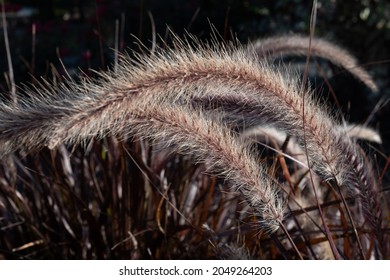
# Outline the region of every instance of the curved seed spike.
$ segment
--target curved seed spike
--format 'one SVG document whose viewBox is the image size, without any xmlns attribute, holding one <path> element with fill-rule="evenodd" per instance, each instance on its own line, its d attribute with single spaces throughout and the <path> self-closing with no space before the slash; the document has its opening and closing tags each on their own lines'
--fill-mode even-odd
<svg viewBox="0 0 390 280">
<path fill-rule="evenodd" d="M 168 98 L 167 102 L 185 104 L 198 100 L 202 106 L 208 109 L 221 108 L 236 119 L 241 117 L 244 122 L 255 124 L 266 121 L 296 137 L 298 143 L 302 146 L 306 145 L 310 166 L 323 180 L 335 180 L 337 184 L 358 192 L 361 197 L 364 211 L 375 231 L 379 234 L 381 230 L 382 216 L 377 187 L 371 164 L 358 145 L 337 128 L 338 124 L 327 110 L 321 107 L 309 94 L 303 99 L 300 94 L 297 78 L 283 76 L 272 66 L 263 61 L 259 63 L 257 55 L 239 46 L 192 43 L 177 41 L 174 48 L 165 50 L 157 48 L 152 55 L 140 55 L 133 60 L 123 57 L 116 73 L 103 73 L 98 80 L 86 80 L 79 84 L 71 83 L 52 90 L 63 92 L 57 97 L 51 94 L 44 98 L 39 97 L 30 101 L 26 100 L 16 105 L 2 105 L 0 111 L 0 140 L 4 154 L 21 147 L 38 148 L 43 145 L 55 146 L 64 141 L 80 142 L 91 137 L 101 137 L 107 134 L 119 134 L 128 128 L 126 121 L 132 113 L 129 109 L 140 100 L 150 98 Z M 301 116 L 305 107 L 305 119 Z"/>
<path fill-rule="evenodd" d="M 378 91 L 378 87 L 368 72 L 360 66 L 355 58 L 345 49 L 327 40 L 318 38 L 313 38 L 311 42 L 311 55 L 323 58 L 328 60 L 332 63 L 345 69 L 362 82 L 374 92 Z M 307 37 L 296 35 L 286 35 L 284 36 L 276 36 L 253 42 L 251 47 L 253 47 L 259 56 L 268 59 L 273 59 L 279 57 L 288 55 L 305 56 L 307 55 L 307 51 L 309 44 L 309 37 Z"/>
</svg>

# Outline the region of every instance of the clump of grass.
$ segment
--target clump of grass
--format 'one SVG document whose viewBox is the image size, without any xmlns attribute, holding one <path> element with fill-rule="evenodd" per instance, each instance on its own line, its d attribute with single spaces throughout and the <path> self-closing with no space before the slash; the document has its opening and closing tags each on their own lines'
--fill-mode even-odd
<svg viewBox="0 0 390 280">
<path fill-rule="evenodd" d="M 184 41 L 174 38 L 172 48 L 155 48 L 151 54 L 136 54 L 134 59 L 124 56 L 113 72 L 102 73 L 98 78 L 55 85 L 45 82 L 19 96 L 17 103 L 3 102 L 0 107 L 0 149 L 3 162 L 0 184 L 3 240 L 3 255 L 8 258 L 21 256 L 27 258 L 63 256 L 70 258 L 183 258 L 218 254 L 218 250 L 209 248 L 207 239 L 201 242 L 207 224 L 217 236 L 218 242 L 229 244 L 238 236 L 246 236 L 250 239 L 241 238 L 254 258 L 319 258 L 338 257 L 341 250 L 346 258 L 387 258 L 388 236 L 385 223 L 386 205 L 381 201 L 379 183 L 371 161 L 348 130 L 309 91 L 302 97 L 299 78 L 287 76 L 256 52 L 238 44 L 202 43 L 195 39 Z M 260 159 L 254 147 L 249 147 L 239 140 L 239 134 L 256 125 L 272 125 L 274 140 Z M 327 42 L 322 50 L 322 40 L 313 45 L 320 55 L 331 49 L 330 60 L 347 68 L 351 66 L 345 52 Z M 226 183 L 242 193 L 245 203 L 232 194 L 224 194 L 221 190 Z M 298 45 L 288 47 L 292 54 L 299 53 L 304 47 L 300 38 Z M 352 73 L 369 85 L 373 81 L 359 72 Z M 335 233 L 331 239 L 326 232 L 330 226 Z M 327 210 L 322 218 L 317 205 Z M 320 224 L 330 218 L 334 224 Z M 253 240 L 253 231 L 257 231 L 259 238 Z M 289 150 L 289 142 L 293 142 L 295 149 Z M 72 150 L 68 151 L 63 144 L 69 145 Z M 228 245 L 233 249 L 241 246 Z"/>
</svg>

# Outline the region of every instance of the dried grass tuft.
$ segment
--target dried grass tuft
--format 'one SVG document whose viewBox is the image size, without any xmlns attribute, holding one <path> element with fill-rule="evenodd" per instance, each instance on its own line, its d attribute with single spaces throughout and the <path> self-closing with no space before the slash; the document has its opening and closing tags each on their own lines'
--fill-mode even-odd
<svg viewBox="0 0 390 280">
<path fill-rule="evenodd" d="M 347 257 L 387 257 L 388 235 L 384 232 L 386 207 L 380 196 L 381 189 L 371 161 L 354 137 L 377 141 L 379 136 L 365 128 L 351 129 L 342 126 L 337 117 L 309 92 L 302 95 L 298 78 L 264 60 L 257 44 L 252 52 L 237 43 L 232 44 L 202 43 L 194 38 L 182 41 L 174 36 L 172 48 L 155 48 L 151 54 L 134 54 L 134 58 L 123 55 L 114 72 L 101 73 L 98 78 L 55 85 L 45 82 L 18 97 L 18 103 L 0 103 L 0 156 L 3 160 L 0 184 L 0 209 L 7 217 L 3 230 L 22 237 L 19 246 L 5 238 L 14 253 L 54 243 L 57 232 L 76 243 L 68 256 L 106 258 L 123 245 L 132 258 L 146 257 L 145 252 L 152 252 L 154 258 L 192 254 L 179 246 L 165 254 L 164 246 L 172 248 L 168 240 L 158 244 L 148 244 L 149 239 L 155 241 L 172 235 L 183 243 L 196 244 L 204 231 L 203 224 L 211 224 L 212 232 L 229 230 L 230 241 L 234 240 L 232 230 L 240 220 L 263 226 L 258 239 L 245 241 L 252 249 L 250 257 L 284 257 L 329 258 L 331 248 L 343 246 Z M 328 42 L 315 39 L 312 54 L 324 57 L 346 68 L 374 90 L 373 82 L 348 54 Z M 282 49 L 276 49 L 279 38 L 261 42 L 264 52 L 299 54 L 306 50 L 304 37 L 289 37 Z M 326 232 L 328 227 L 320 224 L 330 218 L 347 234 L 333 237 L 344 241 L 338 243 Z M 226 181 L 245 198 L 245 204 L 218 191 Z M 260 134 L 268 137 L 260 149 L 241 139 Z M 47 231 L 37 218 L 50 220 L 55 226 L 47 236 L 41 233 Z M 99 225 L 99 219 L 107 219 L 114 234 Z M 26 232 L 35 237 L 33 241 L 22 235 Z M 242 247 L 233 245 L 225 247 L 232 251 Z M 249 215 L 249 205 L 255 212 L 255 217 Z M 231 219 L 232 213 L 241 213 L 237 219 Z M 91 242 L 100 249 L 95 251 L 90 249 Z M 358 246 L 350 245 L 353 239 L 358 240 Z M 260 125 L 263 130 L 247 130 Z M 63 145 L 72 146 L 71 154 Z M 205 245 L 199 245 L 205 251 L 211 250 Z M 144 224 L 143 232 L 136 224 Z M 253 236 L 253 228 L 245 231 Z M 271 240 L 273 245 L 262 246 Z M 31 151 L 37 152 L 37 156 L 30 155 Z M 69 203 L 74 209 L 66 210 Z M 325 214 L 318 207 L 326 209 Z"/>
</svg>

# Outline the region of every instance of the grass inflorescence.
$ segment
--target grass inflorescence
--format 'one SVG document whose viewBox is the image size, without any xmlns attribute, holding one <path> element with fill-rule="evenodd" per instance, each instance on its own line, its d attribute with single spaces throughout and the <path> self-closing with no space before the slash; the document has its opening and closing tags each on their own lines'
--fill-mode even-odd
<svg viewBox="0 0 390 280">
<path fill-rule="evenodd" d="M 172 47 L 153 46 L 153 51 L 122 56 L 114 71 L 101 72 L 95 79 L 85 78 L 79 82 L 51 83 L 45 81 L 19 93 L 12 102 L 4 101 L 0 104 L 0 155 L 2 163 L 0 173 L 0 256 L 7 258 L 149 258 L 299 258 L 314 259 L 337 258 L 389 258 L 388 210 L 376 166 L 359 141 L 381 142 L 380 134 L 362 125 L 352 126 L 343 122 L 341 113 L 331 110 L 310 88 L 302 94 L 300 77 L 286 66 L 273 64 L 273 59 L 280 56 L 305 54 L 308 48 L 309 37 L 285 36 L 262 40 L 243 46 L 239 43 L 201 42 L 195 38 L 180 40 L 174 34 Z M 377 91 L 374 81 L 347 51 L 326 40 L 312 38 L 312 54 L 345 68 L 370 89 Z"/>
</svg>

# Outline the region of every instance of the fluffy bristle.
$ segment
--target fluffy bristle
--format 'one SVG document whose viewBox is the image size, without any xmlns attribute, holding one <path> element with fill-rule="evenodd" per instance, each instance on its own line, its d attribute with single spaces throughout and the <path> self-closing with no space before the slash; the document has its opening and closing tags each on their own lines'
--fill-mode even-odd
<svg viewBox="0 0 390 280">
<path fill-rule="evenodd" d="M 334 64 L 344 68 L 362 82 L 375 93 L 379 89 L 369 73 L 359 65 L 356 59 L 345 49 L 327 40 L 319 38 L 312 38 L 310 51 L 311 55 L 328 60 Z M 253 47 L 260 57 L 264 57 L 270 59 L 290 55 L 306 56 L 308 53 L 310 37 L 295 35 L 286 35 L 284 36 L 277 36 L 254 42 Z"/>
<path fill-rule="evenodd" d="M 325 181 L 331 181 L 360 193 L 365 214 L 371 218 L 371 224 L 378 232 L 381 227 L 380 206 L 371 164 L 357 144 L 347 136 L 345 132 L 336 128 L 340 125 L 330 114 L 309 92 L 302 96 L 298 78 L 284 76 L 268 63 L 258 58 L 258 54 L 240 46 L 208 44 L 176 40 L 173 48 L 158 49 L 151 55 L 138 55 L 135 59 L 123 58 L 115 73 L 103 73 L 98 80 L 87 80 L 79 84 L 71 83 L 55 89 L 63 92 L 57 97 L 53 93 L 13 105 L 2 105 L 0 111 L 0 140 L 4 146 L 3 155 L 22 147 L 33 149 L 48 145 L 52 148 L 64 142 L 79 143 L 94 137 L 103 137 L 107 135 L 138 135 L 156 140 L 164 140 L 175 145 L 177 151 L 192 154 L 200 160 L 214 163 L 210 168 L 225 176 L 249 199 L 250 204 L 259 209 L 260 215 L 269 229 L 275 230 L 281 222 L 283 214 L 281 203 L 277 199 L 272 182 L 250 157 L 247 151 L 233 139 L 225 125 L 230 119 L 240 120 L 247 124 L 269 123 L 295 137 L 299 145 L 307 154 L 309 166 Z M 203 109 L 212 111 L 216 108 L 220 109 L 214 115 L 214 123 L 206 118 Z M 315 50 L 321 50 L 320 42 L 313 45 Z M 340 51 L 333 48 L 330 53 Z"/>
</svg>

